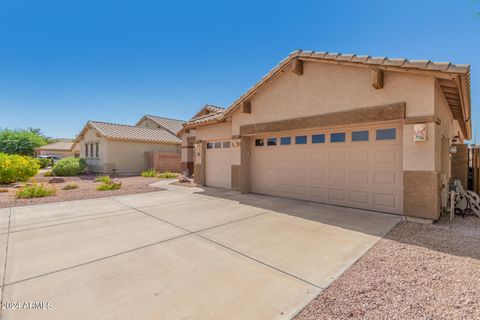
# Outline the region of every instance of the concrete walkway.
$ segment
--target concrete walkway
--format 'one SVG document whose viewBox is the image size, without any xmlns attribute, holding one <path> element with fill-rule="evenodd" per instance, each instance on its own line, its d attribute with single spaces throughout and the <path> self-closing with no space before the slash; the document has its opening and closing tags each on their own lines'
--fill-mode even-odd
<svg viewBox="0 0 480 320">
<path fill-rule="evenodd" d="M 5 209 L 0 210 L 0 273 L 4 306 L 0 319 L 222 319 L 288 319 L 292 317 L 359 258 L 400 220 L 398 216 L 258 195 L 242 195 L 234 191 L 166 186 L 166 181 L 159 183 L 169 190 L 151 193 Z"/>
</svg>

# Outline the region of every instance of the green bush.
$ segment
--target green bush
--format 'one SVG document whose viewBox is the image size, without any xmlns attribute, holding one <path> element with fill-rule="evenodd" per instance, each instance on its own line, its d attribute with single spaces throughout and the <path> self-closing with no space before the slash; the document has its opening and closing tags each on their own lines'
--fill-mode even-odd
<svg viewBox="0 0 480 320">
<path fill-rule="evenodd" d="M 20 189 L 16 192 L 16 197 L 19 198 L 31 198 L 44 197 L 51 196 L 56 194 L 56 188 L 52 186 L 48 186 L 45 184 L 41 184 L 33 183 L 35 184 L 25 186 Z"/>
<path fill-rule="evenodd" d="M 166 179 L 176 178 L 178 175 L 178 173 L 173 173 L 169 171 L 164 171 L 166 172 L 159 173 L 158 176 L 159 178 Z"/>
<path fill-rule="evenodd" d="M 79 188 L 78 184 L 72 183 L 70 183 L 66 185 L 61 189 L 64 190 L 70 190 L 77 189 Z"/>
<path fill-rule="evenodd" d="M 33 155 L 35 148 L 48 144 L 46 138 L 42 136 L 41 131 L 37 129 L 21 130 L 16 130 L 4 129 L 0 131 L 0 152 L 11 154 Z"/>
<path fill-rule="evenodd" d="M 122 184 L 121 181 L 112 181 L 108 182 L 105 182 L 95 188 L 99 191 L 117 190 L 121 188 Z"/>
<path fill-rule="evenodd" d="M 44 177 L 50 177 L 54 176 L 53 172 L 51 171 L 47 171 L 44 173 Z"/>
<path fill-rule="evenodd" d="M 78 175 L 84 171 L 87 167 L 87 163 L 82 158 L 69 157 L 59 160 L 52 169 L 53 174 L 57 176 L 74 176 Z"/>
<path fill-rule="evenodd" d="M 111 178 L 107 175 L 99 175 L 101 176 L 97 176 L 95 179 L 96 182 L 109 183 L 111 182 Z"/>
<path fill-rule="evenodd" d="M 24 182 L 33 177 L 38 173 L 40 167 L 37 161 L 30 157 L 18 155 L 9 155 L 4 153 L 0 153 L 0 184 L 8 184 L 20 181 Z"/>
<path fill-rule="evenodd" d="M 145 170 L 141 172 L 141 176 L 144 177 L 156 177 L 158 173 L 157 172 L 155 169 L 151 168 L 152 169 Z"/>
<path fill-rule="evenodd" d="M 41 169 L 45 168 L 50 165 L 51 165 L 51 160 L 46 158 L 38 158 L 36 159 L 39 164 L 39 165 Z"/>
</svg>

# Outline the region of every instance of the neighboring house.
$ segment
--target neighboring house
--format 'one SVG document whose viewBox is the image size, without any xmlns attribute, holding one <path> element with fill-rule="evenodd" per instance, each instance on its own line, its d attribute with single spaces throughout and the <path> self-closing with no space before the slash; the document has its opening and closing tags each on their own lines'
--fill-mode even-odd
<svg viewBox="0 0 480 320">
<path fill-rule="evenodd" d="M 197 117 L 184 124 L 183 145 L 195 147 L 194 166 L 195 181 L 203 185 L 319 202 L 372 210 L 428 219 L 439 219 L 442 190 L 447 190 L 451 174 L 450 145 L 471 139 L 470 104 L 470 66 L 428 62 L 328 53 L 297 51 L 291 54 L 223 112 Z"/>
<path fill-rule="evenodd" d="M 193 174 L 194 170 L 195 156 L 194 148 L 195 134 L 195 129 L 191 129 L 187 132 L 181 131 L 180 134 L 182 137 L 182 147 L 181 164 L 182 172 L 186 172 L 188 176 L 189 175 Z M 213 117 L 220 116 L 225 109 L 221 107 L 210 105 L 206 105 L 200 109 L 200 111 L 191 118 L 190 123 L 194 121 L 198 122 L 203 120 L 204 122 Z"/>
<path fill-rule="evenodd" d="M 136 126 L 142 127 L 153 128 L 162 128 L 168 131 L 174 135 L 179 136 L 180 131 L 183 129 L 183 123 L 186 121 L 168 118 L 149 115 L 145 115 L 137 122 Z"/>
<path fill-rule="evenodd" d="M 34 153 L 35 157 L 42 156 L 55 156 L 60 158 L 71 157 L 77 155 L 79 150 L 74 146 L 74 141 L 68 140 L 60 141 L 56 142 L 40 147 L 34 149 Z"/>
<path fill-rule="evenodd" d="M 177 172 L 180 170 L 181 147 L 181 139 L 169 131 L 163 128 L 155 128 L 134 126 L 93 121 L 89 121 L 82 130 L 78 137 L 77 142 L 80 149 L 80 157 L 86 160 L 89 171 L 100 173 L 133 174 L 137 174 L 145 169 L 154 168 L 160 171 L 167 170 Z"/>
</svg>

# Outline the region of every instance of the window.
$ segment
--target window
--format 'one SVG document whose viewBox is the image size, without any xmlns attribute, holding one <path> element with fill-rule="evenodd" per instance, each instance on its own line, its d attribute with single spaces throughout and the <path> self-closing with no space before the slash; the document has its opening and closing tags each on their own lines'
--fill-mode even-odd
<svg viewBox="0 0 480 320">
<path fill-rule="evenodd" d="M 295 139 L 295 144 L 307 144 L 307 136 L 296 136 Z"/>
<path fill-rule="evenodd" d="M 267 146 L 273 146 L 277 145 L 277 139 L 275 138 L 267 138 Z"/>
<path fill-rule="evenodd" d="M 369 137 L 369 133 L 366 129 L 365 131 L 353 131 L 352 134 L 352 141 L 368 141 Z"/>
<path fill-rule="evenodd" d="M 325 134 L 315 134 L 317 135 L 312 135 L 312 143 L 314 144 L 321 143 L 325 143 Z"/>
<path fill-rule="evenodd" d="M 214 145 L 215 150 L 216 149 L 220 149 L 222 145 L 222 143 L 220 142 L 215 142 Z"/>
<path fill-rule="evenodd" d="M 262 139 L 255 139 L 255 146 L 264 146 L 264 140 Z"/>
<path fill-rule="evenodd" d="M 93 157 L 93 143 L 90 143 L 90 157 L 94 158 Z"/>
<path fill-rule="evenodd" d="M 330 136 L 330 142 L 332 143 L 341 142 L 345 142 L 345 133 L 343 132 L 341 133 L 332 133 Z"/>
<path fill-rule="evenodd" d="M 88 145 L 89 144 L 85 143 L 85 157 L 88 157 Z"/>
<path fill-rule="evenodd" d="M 396 129 L 394 128 L 390 128 L 386 129 L 377 129 L 376 132 L 376 140 L 395 140 L 396 138 Z"/>
<path fill-rule="evenodd" d="M 230 148 L 230 141 L 224 141 L 223 144 L 223 148 Z"/>
<path fill-rule="evenodd" d="M 212 149 L 213 147 L 213 143 L 207 143 L 206 146 L 207 149 Z"/>
<path fill-rule="evenodd" d="M 97 159 L 99 156 L 99 144 L 97 141 L 95 144 L 95 152 Z"/>
<path fill-rule="evenodd" d="M 281 137 L 280 140 L 280 144 L 283 145 L 290 145 L 291 143 L 291 137 Z"/>
</svg>

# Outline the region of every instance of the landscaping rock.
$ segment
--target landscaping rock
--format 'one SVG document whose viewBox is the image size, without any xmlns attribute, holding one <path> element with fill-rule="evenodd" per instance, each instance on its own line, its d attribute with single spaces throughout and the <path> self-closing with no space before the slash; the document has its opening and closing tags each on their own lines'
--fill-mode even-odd
<svg viewBox="0 0 480 320">
<path fill-rule="evenodd" d="M 59 183 L 64 183 L 65 181 L 65 179 L 64 178 L 60 178 L 56 177 L 57 178 L 53 178 L 48 181 L 48 183 L 52 184 Z"/>
</svg>

